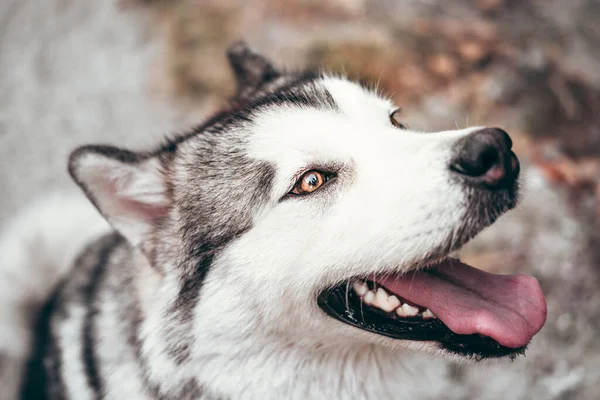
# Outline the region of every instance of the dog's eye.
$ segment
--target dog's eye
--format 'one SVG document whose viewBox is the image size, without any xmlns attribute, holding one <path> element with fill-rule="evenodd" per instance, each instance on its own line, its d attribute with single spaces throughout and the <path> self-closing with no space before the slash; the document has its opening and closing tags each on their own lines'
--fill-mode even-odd
<svg viewBox="0 0 600 400">
<path fill-rule="evenodd" d="M 298 195 L 302 195 L 312 193 L 318 189 L 326 182 L 330 179 L 331 175 L 320 171 L 315 170 L 311 170 L 306 172 L 299 178 L 291 192 L 293 194 Z"/>
<path fill-rule="evenodd" d="M 404 124 L 400 122 L 400 114 L 401 110 L 399 109 L 397 109 L 390 114 L 390 120 L 392 124 L 396 127 L 400 129 L 407 129 L 407 128 Z"/>
</svg>

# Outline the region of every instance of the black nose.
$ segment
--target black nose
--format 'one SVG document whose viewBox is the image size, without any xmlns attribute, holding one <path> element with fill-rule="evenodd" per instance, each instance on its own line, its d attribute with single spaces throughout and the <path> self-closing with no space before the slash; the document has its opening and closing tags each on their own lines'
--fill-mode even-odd
<svg viewBox="0 0 600 400">
<path fill-rule="evenodd" d="M 487 128 L 472 133 L 460 140 L 457 144 L 457 154 L 450 164 L 450 169 L 468 182 L 490 189 L 506 187 L 513 185 L 518 176 L 520 168 L 519 162 L 516 156 L 511 150 L 512 142 L 509 136 L 504 130 L 496 128 Z"/>
</svg>

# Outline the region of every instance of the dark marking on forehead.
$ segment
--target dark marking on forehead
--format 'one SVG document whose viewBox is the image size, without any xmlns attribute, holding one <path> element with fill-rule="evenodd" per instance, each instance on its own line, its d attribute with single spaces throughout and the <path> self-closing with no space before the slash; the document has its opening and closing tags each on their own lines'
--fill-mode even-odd
<svg viewBox="0 0 600 400">
<path fill-rule="evenodd" d="M 265 93 L 257 98 L 246 107 L 248 111 L 253 113 L 270 106 L 283 106 L 287 105 L 304 108 L 313 108 L 329 110 L 337 110 L 338 108 L 332 95 L 321 85 L 316 81 L 321 77 L 310 73 L 296 79 L 289 84 L 277 90 Z"/>
<path fill-rule="evenodd" d="M 255 94 L 252 98 L 239 101 L 233 103 L 187 133 L 176 135 L 170 138 L 155 151 L 148 155 L 167 155 L 173 153 L 181 143 L 210 131 L 225 131 L 246 124 L 250 124 L 254 121 L 254 117 L 264 110 L 270 107 L 281 107 L 286 106 L 304 108 L 315 108 L 329 110 L 339 110 L 333 96 L 317 81 L 323 77 L 319 73 L 309 72 L 301 75 L 289 76 L 280 79 L 278 83 L 273 83 L 263 90 Z"/>
</svg>

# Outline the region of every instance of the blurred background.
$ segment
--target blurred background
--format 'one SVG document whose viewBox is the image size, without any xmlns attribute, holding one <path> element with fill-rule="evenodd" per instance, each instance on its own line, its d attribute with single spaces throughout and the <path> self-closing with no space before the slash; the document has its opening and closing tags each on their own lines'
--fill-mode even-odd
<svg viewBox="0 0 600 400">
<path fill-rule="evenodd" d="M 496 272 L 524 272 L 535 275 L 542 284 L 549 306 L 548 321 L 523 358 L 499 364 L 456 365 L 447 361 L 416 358 L 415 362 L 435 372 L 414 383 L 423 387 L 423 398 L 474 399 L 597 399 L 600 395 L 600 193 L 600 0 L 328 0 L 44 0 L 1 0 L 0 5 L 0 229 L 22 205 L 51 190 L 75 190 L 66 173 L 66 157 L 77 144 L 105 142 L 137 149 L 149 147 L 168 132 L 186 130 L 223 104 L 232 93 L 234 83 L 223 52 L 232 41 L 243 39 L 286 68 L 321 67 L 370 82 L 392 96 L 403 109 L 409 126 L 426 131 L 478 125 L 500 126 L 510 133 L 524 168 L 523 203 L 461 251 L 461 258 L 476 266 Z"/>
</svg>

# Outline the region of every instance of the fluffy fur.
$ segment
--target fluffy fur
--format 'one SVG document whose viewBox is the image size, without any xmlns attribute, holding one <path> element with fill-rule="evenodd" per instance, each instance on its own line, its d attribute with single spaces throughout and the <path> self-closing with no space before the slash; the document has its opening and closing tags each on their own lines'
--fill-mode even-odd
<svg viewBox="0 0 600 400">
<path fill-rule="evenodd" d="M 103 219 L 80 198 L 57 200 L 60 206 L 33 207 L 8 230 L 2 244 L 2 281 L 14 288 L 29 281 L 10 278 L 11 269 L 31 271 L 45 281 L 44 291 L 25 297 L 26 290 L 6 290 L 1 319 L 15 329 L 10 338 L 21 335 L 21 346 L 9 351 L 9 339 L 0 342 L 3 358 L 19 367 L 27 357 L 29 322 L 18 318 L 29 303 L 48 302 L 37 318 L 36 335 L 22 395 L 56 398 L 235 398 L 410 398 L 410 349 L 443 354 L 434 344 L 400 341 L 357 330 L 324 315 L 314 301 L 320 290 L 360 274 L 408 272 L 457 248 L 515 204 L 512 197 L 501 191 L 493 195 L 458 183 L 447 168 L 459 140 L 478 128 L 427 134 L 393 127 L 388 117 L 397 107 L 371 90 L 337 76 L 284 74 L 242 44 L 228 53 L 238 77 L 238 92 L 230 107 L 187 134 L 175 137 L 150 152 L 136 153 L 109 146 L 84 146 L 70 157 L 69 172 L 113 229 L 109 234 Z M 335 172 L 335 179 L 315 193 L 301 198 L 288 195 L 299 175 L 310 168 Z M 49 279 L 40 272 L 47 265 Z M 72 263 L 70 275 L 62 280 Z"/>
</svg>

